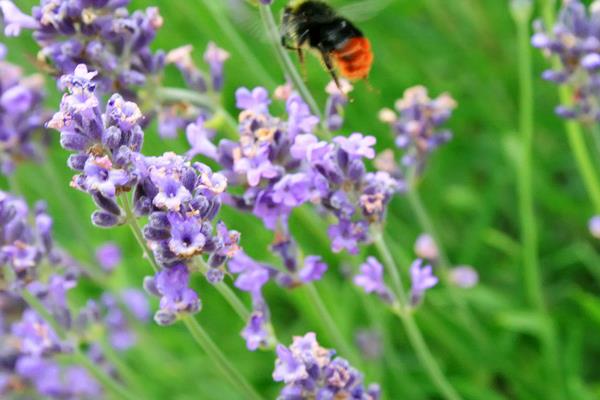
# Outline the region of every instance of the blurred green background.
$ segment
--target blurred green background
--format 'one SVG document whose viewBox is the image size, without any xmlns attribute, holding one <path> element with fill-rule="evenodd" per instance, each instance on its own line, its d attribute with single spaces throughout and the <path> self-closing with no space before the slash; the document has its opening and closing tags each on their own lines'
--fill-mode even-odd
<svg viewBox="0 0 600 400">
<path fill-rule="evenodd" d="M 548 381 L 536 334 L 542 321 L 526 306 L 522 280 L 516 188 L 516 163 L 521 141 L 517 133 L 518 92 L 515 29 L 506 1 L 446 0 L 395 1 L 374 0 L 388 6 L 356 22 L 372 42 L 376 60 L 369 80 L 373 89 L 360 82 L 355 85 L 354 100 L 348 107 L 344 135 L 356 131 L 377 136 L 379 151 L 394 145 L 387 126 L 377 120 L 379 109 L 392 106 L 406 88 L 420 83 L 428 87 L 432 96 L 448 91 L 460 104 L 449 124 L 456 137 L 432 157 L 421 186 L 421 195 L 436 224 L 453 264 L 474 265 L 482 279 L 478 287 L 460 292 L 476 317 L 476 325 L 486 334 L 488 346 L 483 351 L 467 339 L 474 326 L 463 326 L 442 287 L 431 290 L 416 317 L 443 371 L 466 399 L 542 399 L 552 388 L 564 385 L 568 398 L 600 398 L 600 297 L 600 261 L 597 242 L 589 236 L 586 225 L 593 213 L 567 145 L 562 123 L 552 112 L 557 101 L 556 88 L 538 78 L 547 61 L 534 51 L 535 116 L 534 187 L 544 292 L 550 312 L 558 328 L 562 382 Z M 235 88 L 260 85 L 272 90 L 284 80 L 271 46 L 255 36 L 252 21 L 260 22 L 257 11 L 240 23 L 239 6 L 224 0 L 134 0 L 129 10 L 158 5 L 165 20 L 153 47 L 167 50 L 190 42 L 195 48 L 194 57 L 201 66 L 203 50 L 210 40 L 232 53 L 226 65 L 225 105 L 232 113 Z M 436 392 L 410 348 L 400 323 L 373 298 L 364 299 L 343 275 L 343 263 L 328 250 L 330 244 L 323 240 L 324 225 L 306 230 L 295 217 L 292 227 L 307 254 L 322 254 L 331 266 L 324 280 L 316 285 L 346 337 L 351 341 L 358 329 L 383 329 L 386 356 L 364 363 L 367 382 L 380 381 L 387 399 L 436 399 Z M 84 262 L 93 259 L 92 248 L 110 240 L 120 244 L 126 257 L 110 281 L 114 287 L 141 287 L 142 277 L 151 272 L 127 227 L 109 230 L 94 229 L 89 221 L 93 206 L 88 196 L 68 188 L 71 173 L 64 164 L 68 153 L 59 148 L 56 135 L 49 156 L 54 168 L 33 164 L 19 166 L 16 180 L 28 200 L 46 199 L 56 220 L 55 231 L 59 243 Z M 122 356 L 144 381 L 149 399 L 236 399 L 238 395 L 227 386 L 181 324 L 165 328 L 151 324 L 142 330 L 140 344 Z M 239 334 L 243 324 L 203 278 L 193 278 L 203 300 L 203 311 L 197 316 L 232 361 L 269 398 L 274 398 L 280 386 L 272 382 L 273 352 L 247 352 Z M 333 348 L 333 341 L 301 289 L 287 293 L 271 284 L 266 291 L 280 341 L 289 343 L 292 336 L 315 330 L 322 345 Z M 386 231 L 406 273 L 415 239 L 421 231 L 405 198 L 392 201 Z M 242 231 L 242 245 L 248 253 L 264 261 L 270 258 L 268 247 L 272 237 L 257 219 L 226 208 L 221 215 L 230 227 Z M 36 45 L 25 32 L 19 39 L 5 39 L 9 49 L 8 60 L 33 73 Z M 183 136 L 176 140 L 161 140 L 153 124 L 146 132 L 145 154 L 159 154 L 167 150 L 184 151 L 187 145 Z M 325 101 L 324 85 L 330 80 L 315 58 L 308 58 L 308 86 L 322 107 Z M 100 296 L 98 288 L 83 282 L 73 297 L 73 304 L 83 304 L 86 298 Z M 48 78 L 48 108 L 57 109 L 60 98 L 53 81 Z M 239 36 L 248 51 L 239 48 L 222 27 Z M 175 70 L 168 70 L 167 83 L 180 84 Z M 27 11 L 36 1 L 20 0 L 15 3 Z M 335 0 L 335 6 L 363 3 L 359 1 Z M 205 5 L 209 1 L 217 8 L 218 19 Z M 276 15 L 285 1 L 275 0 Z M 73 220 L 82 228 L 73 230 Z"/>
</svg>

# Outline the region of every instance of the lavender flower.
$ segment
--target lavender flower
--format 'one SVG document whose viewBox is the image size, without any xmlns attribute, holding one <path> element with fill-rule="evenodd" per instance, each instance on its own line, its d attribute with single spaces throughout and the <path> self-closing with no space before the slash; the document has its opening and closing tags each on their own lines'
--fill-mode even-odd
<svg viewBox="0 0 600 400">
<path fill-rule="evenodd" d="M 406 90 L 402 99 L 397 100 L 395 105 L 398 115 L 389 109 L 384 109 L 380 112 L 379 119 L 390 125 L 396 138 L 396 146 L 404 151 L 402 162 L 405 166 L 416 167 L 418 171 L 422 170 L 430 153 L 439 146 L 449 141 L 453 135 L 449 130 L 439 129 L 449 118 L 453 110 L 456 106 L 456 102 L 449 95 L 445 93 L 434 99 L 429 98 L 426 87 L 416 86 Z"/>
<path fill-rule="evenodd" d="M 212 89 L 215 91 L 221 91 L 223 84 L 223 69 L 224 63 L 229 57 L 229 53 L 222 49 L 216 46 L 216 44 L 210 41 L 204 54 L 204 58 L 205 62 L 209 65 L 210 69 L 210 73 L 212 84 Z"/>
<path fill-rule="evenodd" d="M 130 0 L 92 2 L 81 0 L 75 0 L 67 3 L 54 0 L 41 0 L 40 5 L 33 8 L 31 17 L 24 14 L 10 1 L 3 0 L 0 4 L 7 25 L 5 33 L 9 35 L 17 35 L 21 29 L 30 29 L 41 48 L 40 56 L 50 62 L 51 66 L 55 68 L 58 76 L 71 73 L 77 64 L 84 63 L 99 72 L 98 84 L 102 93 L 107 93 L 119 89 L 125 97 L 133 97 L 133 88 L 145 84 L 147 80 L 160 73 L 164 65 L 164 52 L 151 52 L 150 45 L 163 21 L 155 7 L 129 14 L 125 7 Z"/>
<path fill-rule="evenodd" d="M 369 294 L 371 293 L 375 293 L 385 301 L 389 303 L 393 303 L 393 295 L 390 289 L 385 284 L 383 275 L 384 269 L 380 262 L 374 257 L 370 256 L 360 267 L 360 273 L 354 276 L 353 281 L 355 285 L 362 287 L 365 292 Z"/>
<path fill-rule="evenodd" d="M 438 278 L 433 275 L 432 267 L 428 265 L 423 266 L 423 261 L 420 259 L 416 259 L 412 264 L 410 268 L 411 283 L 412 283 L 410 297 L 412 306 L 416 306 L 421 302 L 427 289 L 431 288 L 438 283 Z"/>
<path fill-rule="evenodd" d="M 96 85 L 91 80 L 96 76 L 96 72 L 88 72 L 86 65 L 78 65 L 73 74 L 62 76 L 60 83 L 70 92 L 63 96 L 60 109 L 46 125 L 60 131 L 61 136 L 61 145 L 66 149 L 77 152 L 69 158 L 68 165 L 73 169 L 82 173 L 73 178 L 72 186 L 91 195 L 99 208 L 92 216 L 93 224 L 105 227 L 123 223 L 123 213 L 116 201 L 116 195 L 131 190 L 137 178 L 133 162 L 133 154 L 141 150 L 143 139 L 143 132 L 139 124 L 142 118 L 141 112 L 135 103 L 125 101 L 120 95 L 116 94 L 111 97 L 103 114 L 99 106 L 99 99 L 95 96 Z"/>
<path fill-rule="evenodd" d="M 439 250 L 436 243 L 434 239 L 431 235 L 427 234 L 421 234 L 415 242 L 414 249 L 417 257 L 426 259 L 434 262 L 438 259 L 439 255 Z"/>
<path fill-rule="evenodd" d="M 341 88 L 332 80 L 326 87 L 325 91 L 329 94 L 326 104 L 325 113 L 328 130 L 332 132 L 342 128 L 344 120 L 344 108 L 348 102 L 348 95 L 353 89 L 353 87 L 348 80 L 342 78 L 339 81 Z"/>
<path fill-rule="evenodd" d="M 279 344 L 276 349 L 277 355 L 273 377 L 275 381 L 283 381 L 285 386 L 280 393 L 279 398 L 284 399 L 315 398 L 319 399 L 334 398 L 348 398 L 366 400 L 376 400 L 380 398 L 380 390 L 378 385 L 364 386 L 362 374 L 356 370 L 345 360 L 339 357 L 333 359 L 334 351 L 323 348 L 317 343 L 315 334 L 311 332 L 302 337 L 294 337 L 293 343 L 289 348 Z"/>
<path fill-rule="evenodd" d="M 42 150 L 48 141 L 48 133 L 43 127 L 47 114 L 43 109 L 43 101 L 44 97 L 42 77 L 38 75 L 24 76 L 20 68 L 4 60 L 6 48 L 0 43 L 0 171 L 7 176 L 12 173 L 17 163 L 26 160 L 39 160 L 42 156 Z M 7 25 L 6 30 L 14 29 Z"/>
<path fill-rule="evenodd" d="M 560 61 L 561 66 L 557 69 L 548 69 L 542 73 L 542 78 L 560 85 L 566 85 L 573 89 L 572 104 L 563 104 L 555 108 L 556 113 L 561 117 L 570 119 L 574 118 L 589 123 L 596 123 L 600 118 L 598 88 L 600 84 L 600 41 L 600 6 L 600 2 L 594 1 L 589 7 L 589 11 L 586 11 L 586 6 L 579 0 L 564 1 L 554 27 L 545 27 L 541 21 L 535 21 L 534 26 L 535 33 L 530 40 L 533 46 L 540 49 L 547 57 L 556 56 Z"/>
<path fill-rule="evenodd" d="M 200 309 L 201 303 L 196 293 L 188 287 L 189 281 L 189 272 L 184 264 L 178 264 L 170 268 L 164 269 L 157 274 L 154 283 L 157 293 L 161 296 L 160 301 L 160 308 L 156 313 L 154 317 L 155 321 L 160 325 L 168 325 L 174 323 L 179 315 L 189 313 L 197 313 Z"/>
<path fill-rule="evenodd" d="M 156 263 L 161 269 L 154 278 L 147 279 L 145 285 L 149 292 L 161 298 L 160 307 L 154 319 L 164 325 L 172 323 L 182 314 L 199 312 L 200 302 L 196 293 L 188 287 L 190 260 L 196 256 L 208 256 L 210 266 L 214 272 L 207 271 L 211 281 L 216 282 L 214 275 L 222 273 L 221 266 L 235 251 L 240 235 L 229 231 L 222 224 L 215 234 L 212 222 L 221 207 L 221 196 L 227 186 L 226 178 L 200 163 L 192 163 L 184 157 L 169 152 L 157 157 L 146 157 L 141 152 L 144 134 L 139 124 L 143 117 L 136 103 L 126 101 L 118 94 L 112 95 L 103 114 L 99 108 L 99 100 L 95 93 L 96 85 L 92 80 L 97 73 L 88 71 L 85 65 L 79 65 L 73 74 L 61 77 L 61 84 L 70 92 L 63 97 L 61 108 L 48 125 L 61 131 L 61 145 L 76 152 L 69 160 L 70 167 L 82 173 L 73 178 L 72 186 L 90 194 L 99 208 L 91 218 L 97 226 L 111 226 L 124 222 L 124 213 L 116 202 L 117 196 L 133 190 L 133 207 L 137 216 L 148 216 L 148 223 L 142 230 Z"/>
</svg>

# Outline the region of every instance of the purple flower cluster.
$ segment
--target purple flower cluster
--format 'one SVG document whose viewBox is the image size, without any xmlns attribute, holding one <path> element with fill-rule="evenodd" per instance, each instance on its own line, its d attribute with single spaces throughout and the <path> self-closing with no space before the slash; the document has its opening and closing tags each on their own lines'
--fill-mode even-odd
<svg viewBox="0 0 600 400">
<path fill-rule="evenodd" d="M 340 357 L 334 357 L 335 352 L 321 347 L 317 342 L 315 333 L 310 332 L 302 337 L 294 337 L 293 343 L 289 348 L 282 345 L 277 345 L 277 357 L 273 374 L 273 379 L 278 382 L 284 382 L 285 386 L 280 393 L 278 398 L 284 400 L 315 398 L 316 399 L 339 399 L 374 400 L 380 399 L 380 387 L 374 383 L 365 388 L 362 374 L 351 366 L 346 360 Z"/>
<path fill-rule="evenodd" d="M 600 78 L 600 5 L 596 0 L 590 5 L 588 13 L 584 4 L 579 0 L 564 1 L 554 26 L 550 28 L 544 26 L 541 20 L 535 21 L 534 26 L 535 33 L 532 37 L 531 42 L 533 46 L 541 50 L 547 57 L 556 56 L 560 61 L 560 67 L 556 69 L 548 69 L 542 73 L 543 79 L 562 85 L 567 85 L 573 89 L 574 94 L 570 104 L 559 105 L 555 110 L 558 115 L 564 118 L 575 118 L 585 122 L 595 123 L 600 120 L 599 96 Z"/>
<path fill-rule="evenodd" d="M 6 47 L 0 43 L 0 173 L 7 175 L 12 173 L 17 163 L 24 160 L 32 159 L 36 160 L 41 157 L 39 145 L 47 143 L 48 139 L 47 131 L 43 128 L 47 116 L 42 104 L 44 96 L 43 87 L 43 79 L 40 75 L 23 76 L 21 68 L 5 60 L 6 52 Z M 33 139 L 38 134 L 42 136 L 41 141 L 37 142 Z"/>
<path fill-rule="evenodd" d="M 31 308 L 26 308 L 20 295 L 25 289 L 38 299 L 57 322 L 65 329 L 70 328 L 72 318 L 66 300 L 67 291 L 75 286 L 78 268 L 68 256 L 55 247 L 51 232 L 53 222 L 43 203 L 38 203 L 32 212 L 23 200 L 5 192 L 0 192 L 0 273 L 6 285 L 0 293 L 0 337 L 2 362 L 0 366 L 0 395 L 17 393 L 30 386 L 42 396 L 49 398 L 77 398 L 100 397 L 100 387 L 81 367 L 64 365 L 53 359 L 54 355 L 71 351 L 71 344 L 64 342 L 47 322 Z M 15 320 L 4 318 L 13 315 Z"/>
<path fill-rule="evenodd" d="M 354 133 L 348 137 L 338 136 L 331 142 L 321 141 L 313 134 L 319 119 L 310 113 L 309 108 L 297 94 L 293 93 L 286 99 L 287 122 L 273 116 L 269 112 L 270 99 L 266 90 L 259 87 L 251 91 L 242 87 L 236 92 L 237 105 L 242 111 L 240 115 L 240 141 L 221 140 L 217 150 L 217 159 L 223 167 L 230 183 L 244 188 L 244 195 L 230 196 L 230 202 L 244 210 L 252 211 L 256 216 L 260 217 L 268 228 L 287 234 L 287 220 L 293 209 L 309 202 L 317 204 L 335 216 L 337 221 L 327 229 L 332 241 L 332 249 L 337 252 L 345 249 L 353 253 L 358 252 L 358 244 L 369 240 L 369 226 L 382 220 L 387 205 L 393 194 L 401 189 L 403 184 L 386 172 L 380 171 L 370 173 L 366 171 L 365 160 L 375 158 L 375 137 Z"/>
<path fill-rule="evenodd" d="M 151 52 L 150 45 L 163 22 L 157 8 L 153 7 L 130 14 L 126 8 L 130 0 L 102 0 L 98 1 L 80 0 L 66 1 L 52 0 L 41 0 L 40 5 L 33 8 L 31 15 L 23 14 L 11 0 L 1 0 L 0 7 L 4 16 L 5 32 L 7 36 L 19 35 L 21 29 L 33 30 L 35 39 L 41 47 L 40 58 L 48 61 L 55 70 L 57 76 L 71 73 L 78 64 L 84 63 L 95 70 L 99 71 L 98 84 L 102 93 L 118 91 L 128 98 L 133 98 L 134 94 L 133 88 L 144 84 L 164 68 L 164 52 Z"/>
<path fill-rule="evenodd" d="M 71 181 L 73 186 L 90 194 L 100 209 L 94 212 L 91 220 L 98 226 L 108 227 L 125 222 L 125 214 L 117 202 L 118 195 L 134 189 L 133 208 L 137 217 L 148 216 L 148 223 L 142 232 L 160 269 L 154 277 L 146 280 L 146 288 L 161 299 L 160 309 L 154 317 L 160 324 L 173 323 L 179 314 L 196 312 L 201 308 L 198 296 L 189 286 L 189 269 L 195 256 L 208 256 L 209 270 L 205 273 L 212 282 L 219 282 L 224 277 L 223 263 L 238 250 L 239 233 L 226 229 L 225 224 L 219 223 L 215 233 L 212 222 L 221 207 L 221 195 L 227 187 L 227 179 L 204 164 L 190 162 L 184 157 L 169 152 L 157 157 L 147 157 L 140 153 L 144 135 L 139 123 L 143 116 L 135 103 L 126 101 L 117 93 L 111 97 L 103 114 L 100 108 L 99 101 L 95 94 L 94 72 L 88 72 L 84 65 L 78 65 L 73 75 L 64 75 L 60 83 L 70 92 L 63 97 L 60 110 L 47 125 L 61 131 L 61 144 L 67 149 L 77 152 L 69 158 L 69 167 L 82 172 Z"/>
<path fill-rule="evenodd" d="M 60 81 L 60 85 L 69 92 L 62 97 L 60 109 L 46 125 L 60 131 L 60 140 L 62 148 L 76 152 L 69 157 L 68 164 L 70 168 L 81 173 L 73 178 L 71 186 L 90 194 L 99 208 L 92 216 L 92 222 L 97 226 L 110 227 L 124 222 L 124 214 L 116 200 L 118 194 L 131 190 L 137 179 L 137 174 L 134 170 L 134 155 L 141 150 L 144 134 L 139 124 L 142 119 L 142 113 L 136 104 L 125 100 L 116 93 L 109 99 L 104 113 L 102 113 L 99 98 L 95 95 L 96 85 L 92 80 L 97 72 L 89 72 L 86 66 L 82 64 L 76 67 L 73 75 L 64 75 Z"/>
<path fill-rule="evenodd" d="M 453 110 L 456 106 L 456 102 L 448 94 L 444 93 L 434 99 L 429 98 L 426 87 L 416 86 L 405 90 L 403 98 L 396 101 L 395 108 L 398 114 L 390 109 L 382 109 L 379 115 L 380 120 L 390 125 L 396 138 L 395 142 L 397 147 L 405 152 L 401 163 L 406 167 L 415 167 L 419 172 L 423 168 L 427 160 L 427 156 L 435 149 L 450 140 L 452 136 L 451 131 L 439 128 L 449 119 Z"/>
<path fill-rule="evenodd" d="M 188 45 L 171 50 L 167 55 L 165 60 L 167 64 L 173 64 L 180 72 L 188 88 L 196 93 L 203 94 L 211 90 L 214 94 L 222 89 L 224 81 L 224 63 L 229 58 L 229 54 L 214 43 L 210 41 L 204 54 L 204 60 L 209 68 L 208 77 L 195 63 L 191 55 L 193 47 Z M 158 131 L 161 136 L 167 138 L 175 138 L 179 131 L 187 127 L 186 134 L 193 148 L 199 144 L 193 140 L 199 129 L 194 130 L 190 138 L 189 125 L 198 125 L 201 129 L 208 118 L 206 114 L 207 110 L 184 99 L 164 100 L 157 111 L 158 115 Z"/>
<path fill-rule="evenodd" d="M 34 210 L 30 210 L 24 200 L 7 192 L 0 191 L 0 268 L 0 274 L 6 278 L 15 277 L 7 280 L 12 282 L 12 289 L 18 290 L 36 281 L 39 276 L 46 273 L 39 268 L 68 267 L 70 274 L 74 274 L 77 267 L 67 255 L 55 246 L 52 234 L 53 221 L 47 212 L 45 203 L 41 202 L 37 203 Z M 29 223 L 31 218 L 34 224 Z"/>
</svg>

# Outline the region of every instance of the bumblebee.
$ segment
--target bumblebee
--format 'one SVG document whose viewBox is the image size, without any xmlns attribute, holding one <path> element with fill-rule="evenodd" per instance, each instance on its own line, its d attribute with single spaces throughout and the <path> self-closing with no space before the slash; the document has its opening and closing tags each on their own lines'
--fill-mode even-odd
<svg viewBox="0 0 600 400">
<path fill-rule="evenodd" d="M 304 61 L 303 49 L 307 47 L 319 53 L 326 68 L 333 78 L 338 87 L 340 87 L 337 74 L 352 80 L 367 78 L 373 62 L 373 55 L 370 42 L 357 27 L 347 19 L 337 14 L 335 10 L 323 1 L 313 0 L 292 0 L 284 9 L 281 25 L 281 43 L 283 47 L 297 52 L 301 63 Z"/>
</svg>

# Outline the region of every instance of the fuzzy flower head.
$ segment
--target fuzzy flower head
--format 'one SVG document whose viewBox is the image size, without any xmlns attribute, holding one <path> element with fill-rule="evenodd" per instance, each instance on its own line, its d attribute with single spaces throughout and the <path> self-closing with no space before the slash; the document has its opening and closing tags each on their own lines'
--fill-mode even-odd
<svg viewBox="0 0 600 400">
<path fill-rule="evenodd" d="M 340 357 L 334 358 L 335 352 L 319 346 L 314 333 L 310 332 L 303 336 L 295 337 L 291 346 L 287 347 L 280 344 L 276 348 L 277 357 L 273 374 L 273 380 L 280 382 L 285 382 L 285 386 L 280 393 L 280 398 L 323 398 L 340 399 L 349 398 L 369 400 L 376 400 L 380 398 L 380 391 L 378 385 L 364 386 L 362 374 L 351 366 L 347 361 Z M 292 393 L 295 397 L 289 397 Z"/>
<path fill-rule="evenodd" d="M 83 0 L 64 2 L 53 0 L 41 0 L 40 5 L 33 8 L 30 16 L 19 10 L 10 0 L 2 0 L 0 6 L 6 24 L 5 28 L 7 35 L 18 35 L 21 29 L 32 30 L 35 39 L 40 47 L 39 59 L 47 60 L 58 76 L 70 73 L 78 63 L 84 62 L 99 72 L 98 84 L 102 93 L 107 93 L 119 88 L 126 97 L 133 96 L 133 87 L 145 84 L 147 78 L 159 74 L 164 65 L 164 53 L 151 51 L 150 46 L 163 22 L 157 8 L 152 6 L 143 11 L 139 10 L 129 13 L 126 8 L 129 0 L 91 2 Z"/>
<path fill-rule="evenodd" d="M 546 80 L 561 85 L 566 85 L 572 89 L 574 94 L 570 104 L 563 104 L 556 107 L 555 112 L 563 118 L 576 119 L 588 123 L 597 123 L 600 119 L 600 114 L 598 89 L 600 82 L 600 2 L 594 0 L 588 8 L 579 0 L 570 0 L 563 3 L 554 27 L 547 27 L 539 20 L 534 23 L 535 32 L 531 39 L 532 45 L 542 51 L 544 55 L 551 57 L 556 56 L 560 61 L 560 66 L 556 69 L 549 69 L 543 72 L 542 77 Z"/>
<path fill-rule="evenodd" d="M 411 287 L 411 295 L 410 293 L 411 304 L 414 306 L 418 305 L 422 300 L 427 289 L 434 287 L 438 282 L 438 278 L 433 273 L 433 268 L 429 265 L 423 265 L 423 261 L 420 259 L 416 259 L 410 267 Z"/>
<path fill-rule="evenodd" d="M 430 98 L 426 88 L 422 86 L 407 88 L 402 99 L 396 100 L 395 107 L 398 114 L 389 109 L 385 109 L 380 112 L 380 119 L 391 127 L 396 139 L 396 146 L 404 152 L 402 163 L 407 167 L 415 167 L 420 171 L 424 166 L 428 156 L 433 150 L 450 140 L 452 136 L 450 131 L 442 128 L 443 124 L 448 120 L 457 104 L 449 94 L 444 93 L 436 98 Z"/>
<path fill-rule="evenodd" d="M 60 86 L 68 91 L 62 98 L 60 109 L 46 125 L 60 132 L 60 141 L 62 147 L 73 152 L 68 161 L 69 168 L 81 173 L 73 177 L 72 186 L 91 195 L 99 209 L 92 216 L 92 222 L 98 226 L 107 227 L 123 223 L 123 213 L 116 201 L 116 197 L 119 193 L 130 191 L 135 184 L 138 177 L 134 170 L 134 161 L 143 144 L 144 134 L 140 125 L 143 117 L 136 103 L 124 100 L 118 93 L 110 97 L 103 112 L 96 92 L 95 71 L 89 71 L 86 65 L 79 64 L 71 74 L 62 76 Z"/>
</svg>

